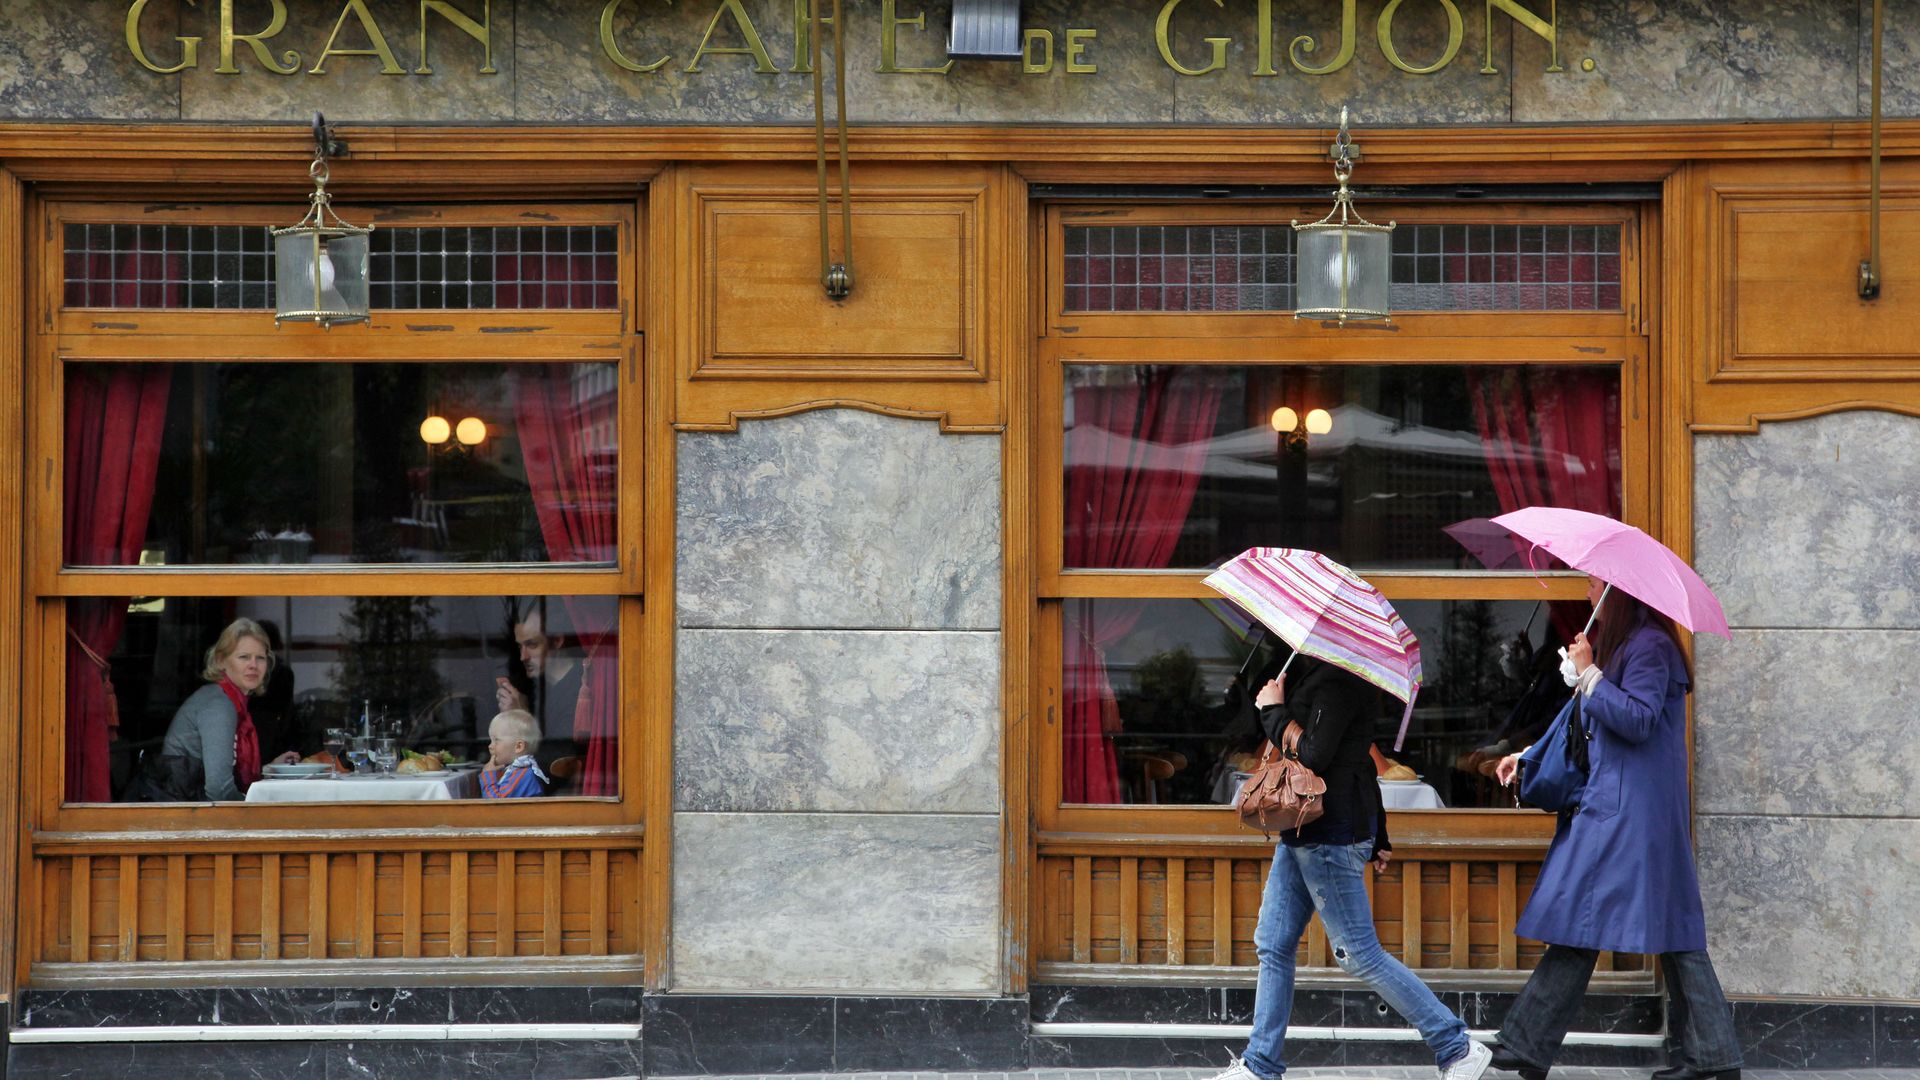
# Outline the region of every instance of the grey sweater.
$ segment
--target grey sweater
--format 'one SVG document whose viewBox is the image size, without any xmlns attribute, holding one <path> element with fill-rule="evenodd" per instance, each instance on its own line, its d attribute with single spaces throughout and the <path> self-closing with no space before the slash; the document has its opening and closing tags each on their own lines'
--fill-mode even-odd
<svg viewBox="0 0 1920 1080">
<path fill-rule="evenodd" d="M 235 743 L 238 715 L 232 703 L 217 684 L 208 684 L 195 691 L 175 712 L 163 741 L 162 754 L 182 756 L 200 762 L 204 770 L 206 799 L 217 801 L 235 801 L 243 798 L 235 780 Z"/>
</svg>

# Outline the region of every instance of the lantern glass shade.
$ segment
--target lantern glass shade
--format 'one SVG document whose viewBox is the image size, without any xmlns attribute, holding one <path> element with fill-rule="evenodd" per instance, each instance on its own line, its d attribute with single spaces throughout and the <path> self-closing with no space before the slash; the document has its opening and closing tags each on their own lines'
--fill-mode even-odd
<svg viewBox="0 0 1920 1080">
<path fill-rule="evenodd" d="M 1389 300 L 1392 225 L 1320 223 L 1298 226 L 1298 297 L 1296 317 L 1343 321 L 1387 319 L 1390 313 Z"/>
<path fill-rule="evenodd" d="M 1285 433 L 1294 431 L 1298 425 L 1298 417 L 1294 409 L 1286 406 L 1281 406 L 1274 411 L 1270 420 L 1271 425 L 1275 431 Z"/>
<path fill-rule="evenodd" d="M 1315 408 L 1308 412 L 1305 419 L 1305 429 L 1309 434 L 1322 435 L 1330 433 L 1333 427 L 1332 418 L 1327 409 Z"/>
<path fill-rule="evenodd" d="M 368 230 L 302 226 L 274 231 L 276 258 L 277 321 L 306 321 L 326 326 L 365 321 L 369 318 Z"/>
<path fill-rule="evenodd" d="M 455 429 L 455 436 L 461 444 L 468 446 L 474 446 L 483 442 L 487 433 L 485 422 L 475 417 L 467 417 L 460 420 Z"/>
<path fill-rule="evenodd" d="M 420 436 L 424 442 L 430 445 L 440 445 L 446 443 L 452 434 L 452 427 L 445 418 L 437 415 L 431 415 L 422 422 L 420 429 Z"/>
</svg>

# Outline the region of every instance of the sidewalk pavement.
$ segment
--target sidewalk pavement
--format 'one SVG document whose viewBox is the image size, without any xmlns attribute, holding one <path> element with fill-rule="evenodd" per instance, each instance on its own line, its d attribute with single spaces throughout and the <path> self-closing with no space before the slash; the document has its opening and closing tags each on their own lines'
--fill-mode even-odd
<svg viewBox="0 0 1920 1080">
<path fill-rule="evenodd" d="M 1038 1069 L 1013 1072 L 912 1072 L 703 1077 L 698 1080 L 1210 1080 L 1220 1069 L 1084 1069 L 1076 1070 Z M 1920 1080 L 1919 1069 L 1795 1070 L 1744 1069 L 1743 1080 Z M 1352 1067 L 1289 1069 L 1286 1076 L 1292 1080 L 1435 1080 L 1436 1069 L 1425 1067 Z M 1647 1080 L 1651 1069 L 1565 1067 L 1552 1070 L 1551 1080 Z M 1487 1080 L 1512 1080 L 1513 1074 L 1488 1071 Z"/>
<path fill-rule="evenodd" d="M 813 1072 L 783 1076 L 701 1076 L 700 1080 L 1211 1080 L 1218 1068 L 1031 1068 L 1022 1072 Z M 1748 1068 L 1741 1073 L 1741 1080 L 1920 1080 L 1920 1068 L 1804 1068 L 1798 1071 L 1781 1068 Z M 1371 1067 L 1353 1065 L 1337 1068 L 1288 1068 L 1285 1075 L 1294 1080 L 1434 1080 L 1434 1069 L 1419 1067 Z M 1555 1068 L 1550 1080 L 1646 1080 L 1651 1068 Z M 1515 1080 L 1515 1073 L 1487 1071 L 1485 1080 Z"/>
</svg>

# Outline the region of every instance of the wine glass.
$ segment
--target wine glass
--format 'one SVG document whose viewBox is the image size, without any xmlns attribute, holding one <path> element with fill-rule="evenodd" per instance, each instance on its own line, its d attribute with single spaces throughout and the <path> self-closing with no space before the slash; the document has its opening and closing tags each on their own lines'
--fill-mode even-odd
<svg viewBox="0 0 1920 1080">
<path fill-rule="evenodd" d="M 374 762 L 382 774 L 391 774 L 396 766 L 397 758 L 396 740 L 389 737 L 382 737 L 372 740 L 371 755 Z"/>
<path fill-rule="evenodd" d="M 344 763 L 344 754 L 348 740 L 348 735 L 346 729 L 342 727 L 330 727 L 325 729 L 323 739 L 323 747 L 336 763 Z"/>
</svg>

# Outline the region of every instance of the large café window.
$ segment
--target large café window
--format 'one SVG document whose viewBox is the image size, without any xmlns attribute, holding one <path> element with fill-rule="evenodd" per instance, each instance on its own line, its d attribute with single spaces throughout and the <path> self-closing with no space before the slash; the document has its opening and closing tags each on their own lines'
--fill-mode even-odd
<svg viewBox="0 0 1920 1080">
<path fill-rule="evenodd" d="M 1052 443 L 1041 482 L 1059 507 L 1043 572 L 1042 624 L 1057 696 L 1043 768 L 1043 815 L 1057 828 L 1150 827 L 1162 811 L 1226 807 L 1263 739 L 1247 692 L 1284 663 L 1288 651 L 1198 579 L 1248 546 L 1304 547 L 1322 551 L 1381 584 L 1422 644 L 1425 680 L 1403 750 L 1392 749 L 1401 706 L 1382 697 L 1374 744 L 1395 771 L 1389 807 L 1493 812 L 1516 805 L 1489 775 L 1499 753 L 1528 744 L 1565 700 L 1555 654 L 1587 615 L 1578 580 L 1557 563 L 1519 551 L 1483 520 L 1526 505 L 1566 506 L 1622 518 L 1638 467 L 1624 378 L 1640 346 L 1627 331 L 1622 294 L 1632 290 L 1630 209 L 1548 208 L 1478 222 L 1438 207 L 1399 227 L 1394 244 L 1395 329 L 1334 330 L 1292 321 L 1292 212 L 1146 210 L 1132 214 L 1056 212 L 1055 323 L 1042 349 Z M 1313 430 L 1276 431 L 1279 409 L 1325 412 Z M 1210 825 L 1190 817 L 1163 819 L 1176 832 Z"/>
<path fill-rule="evenodd" d="M 479 800 L 503 793 L 487 763 L 524 756 L 543 782 L 515 797 L 616 799 L 622 792 L 622 598 L 620 473 L 634 466 L 620 442 L 619 336 L 630 214 L 620 207 L 412 212 L 413 223 L 374 230 L 372 327 L 275 329 L 267 227 L 247 220 L 130 225 L 95 207 L 75 209 L 47 240 L 61 273 L 61 342 L 44 388 L 60 402 L 58 433 L 45 436 L 60 498 L 56 558 L 47 578 L 65 664 L 47 700 L 59 700 L 62 803 L 229 802 L 256 803 Z M 273 777 L 282 759 L 332 767 L 316 777 Z M 87 334 L 99 325 L 147 329 L 107 340 Z M 422 345 L 422 326 L 457 343 Z"/>
</svg>

